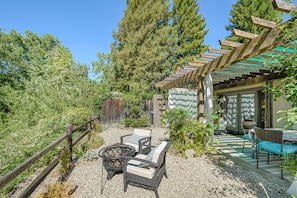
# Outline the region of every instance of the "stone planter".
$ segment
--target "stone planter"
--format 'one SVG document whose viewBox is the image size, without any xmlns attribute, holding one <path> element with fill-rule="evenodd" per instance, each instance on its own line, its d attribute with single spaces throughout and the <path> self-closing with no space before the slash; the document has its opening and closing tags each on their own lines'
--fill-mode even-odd
<svg viewBox="0 0 297 198">
<path fill-rule="evenodd" d="M 244 120 L 242 124 L 244 129 L 251 129 L 255 127 L 256 127 L 256 122 L 254 121 L 245 120 L 245 122 Z"/>
</svg>

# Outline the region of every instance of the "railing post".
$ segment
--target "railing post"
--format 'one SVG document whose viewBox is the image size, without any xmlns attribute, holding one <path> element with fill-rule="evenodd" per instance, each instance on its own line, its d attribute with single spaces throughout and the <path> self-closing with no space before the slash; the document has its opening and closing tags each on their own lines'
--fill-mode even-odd
<svg viewBox="0 0 297 198">
<path fill-rule="evenodd" d="M 67 125 L 67 132 L 68 136 L 67 137 L 66 148 L 69 152 L 70 154 L 69 161 L 72 162 L 72 139 L 73 129 L 72 124 L 68 124 L 70 125 Z"/>
<path fill-rule="evenodd" d="M 87 131 L 88 129 L 88 140 L 92 139 L 91 138 L 91 134 L 92 124 L 91 122 L 92 118 L 90 115 L 88 118 Z"/>
</svg>

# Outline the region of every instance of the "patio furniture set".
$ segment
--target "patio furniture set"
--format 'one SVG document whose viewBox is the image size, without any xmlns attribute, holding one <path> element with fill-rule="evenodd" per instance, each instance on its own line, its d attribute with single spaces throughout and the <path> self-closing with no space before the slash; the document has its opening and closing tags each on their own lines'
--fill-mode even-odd
<svg viewBox="0 0 297 198">
<path fill-rule="evenodd" d="M 107 172 L 107 179 L 110 180 L 115 174 L 119 173 L 123 173 L 124 192 L 126 192 L 128 184 L 131 184 L 137 186 L 154 190 L 156 197 L 159 197 L 158 192 L 158 187 L 164 175 L 167 179 L 166 166 L 166 154 L 168 150 L 169 146 L 169 142 L 163 140 L 159 145 L 155 146 L 151 146 L 152 132 L 150 129 L 140 129 L 136 128 L 132 134 L 125 135 L 120 137 L 120 143 L 116 143 L 110 146 L 104 148 L 99 151 L 99 155 L 102 159 L 101 195 L 103 191 L 103 166 Z"/>
<path fill-rule="evenodd" d="M 259 165 L 259 155 L 260 151 L 267 151 L 267 164 L 269 164 L 269 154 L 273 153 L 272 154 L 280 159 L 281 177 L 283 180 L 283 160 L 289 156 L 290 154 L 294 154 L 294 160 L 296 160 L 297 146 L 297 131 L 293 130 L 287 130 L 279 128 L 264 128 L 254 127 L 250 129 L 247 129 L 248 135 L 244 133 L 244 141 L 247 139 L 251 140 L 252 144 L 252 157 L 253 159 L 256 152 L 256 161 L 257 159 L 256 166 L 258 169 Z M 244 148 L 244 142 L 243 146 L 242 153 Z"/>
</svg>

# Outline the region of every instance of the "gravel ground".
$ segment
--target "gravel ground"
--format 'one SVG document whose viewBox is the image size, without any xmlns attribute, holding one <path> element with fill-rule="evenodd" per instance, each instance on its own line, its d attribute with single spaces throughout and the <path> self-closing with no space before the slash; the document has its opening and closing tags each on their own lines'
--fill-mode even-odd
<svg viewBox="0 0 297 198">
<path fill-rule="evenodd" d="M 288 186 L 277 183 L 272 179 L 266 179 L 257 173 L 241 165 L 236 164 L 234 161 L 221 155 L 203 156 L 194 158 L 190 157 L 186 159 L 172 155 L 169 151 L 167 158 L 167 169 L 168 179 L 164 177 L 163 178 L 158 189 L 160 197 L 173 198 L 179 198 L 183 197 L 192 198 L 215 198 L 219 197 L 234 198 L 238 197 L 243 198 L 269 197 L 273 198 L 292 197 L 286 193 Z M 119 128 L 110 128 L 99 134 L 105 139 L 105 144 L 100 148 L 90 151 L 82 158 L 76 162 L 75 167 L 69 176 L 66 184 L 70 188 L 76 187 L 72 197 L 77 198 L 116 197 L 115 198 L 125 197 L 134 198 L 140 197 L 145 198 L 155 197 L 154 191 L 128 185 L 127 192 L 123 192 L 123 174 L 116 174 L 111 180 L 106 180 L 106 171 L 103 172 L 103 192 L 101 195 L 102 158 L 97 158 L 99 150 L 106 146 L 119 142 L 121 135 L 132 133 L 133 129 Z M 168 134 L 164 134 L 167 130 L 163 128 L 153 128 L 153 145 L 157 145 L 161 141 L 168 138 Z"/>
</svg>

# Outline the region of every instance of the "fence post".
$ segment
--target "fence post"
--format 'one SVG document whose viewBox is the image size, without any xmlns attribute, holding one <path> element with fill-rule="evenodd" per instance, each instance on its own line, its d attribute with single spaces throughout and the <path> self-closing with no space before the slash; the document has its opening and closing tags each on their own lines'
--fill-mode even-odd
<svg viewBox="0 0 297 198">
<path fill-rule="evenodd" d="M 70 125 L 67 125 L 67 132 L 68 136 L 67 137 L 66 148 L 69 152 L 70 153 L 69 162 L 72 162 L 72 139 L 73 129 L 72 124 L 68 124 Z"/>
<path fill-rule="evenodd" d="M 87 124 L 88 129 L 86 130 L 90 131 L 88 133 L 88 140 L 92 139 L 91 138 L 91 137 L 92 123 L 92 121 L 91 123 L 92 118 L 90 115 L 88 118 L 88 126 Z"/>
<path fill-rule="evenodd" d="M 100 133 L 101 129 L 101 120 L 99 115 L 97 115 L 95 119 L 95 124 L 97 133 L 99 131 Z"/>
</svg>

